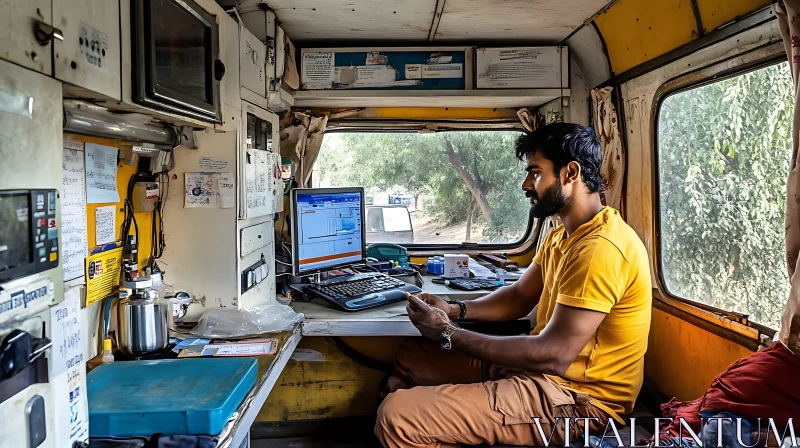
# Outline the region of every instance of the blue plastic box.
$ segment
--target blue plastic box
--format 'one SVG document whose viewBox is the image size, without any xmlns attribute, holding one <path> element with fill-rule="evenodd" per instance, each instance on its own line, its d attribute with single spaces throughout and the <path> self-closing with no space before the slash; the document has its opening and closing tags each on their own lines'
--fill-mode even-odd
<svg viewBox="0 0 800 448">
<path fill-rule="evenodd" d="M 116 437 L 149 436 L 153 434 L 178 435 L 219 434 L 255 383 L 258 369 L 257 359 L 249 358 L 192 358 L 146 361 L 121 361 L 99 366 L 87 374 L 89 417 L 89 432 L 91 437 Z"/>
</svg>

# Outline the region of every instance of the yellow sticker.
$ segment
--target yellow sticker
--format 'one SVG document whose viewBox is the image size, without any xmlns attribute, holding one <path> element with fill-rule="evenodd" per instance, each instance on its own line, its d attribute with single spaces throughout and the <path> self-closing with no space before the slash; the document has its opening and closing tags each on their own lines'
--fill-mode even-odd
<svg viewBox="0 0 800 448">
<path fill-rule="evenodd" d="M 117 248 L 90 256 L 85 259 L 85 272 L 87 284 L 86 301 L 86 307 L 112 294 L 119 287 L 122 253 L 122 248 Z"/>
<path fill-rule="evenodd" d="M 57 252 L 51 252 L 50 255 L 50 261 L 53 262 L 57 260 Z"/>
</svg>

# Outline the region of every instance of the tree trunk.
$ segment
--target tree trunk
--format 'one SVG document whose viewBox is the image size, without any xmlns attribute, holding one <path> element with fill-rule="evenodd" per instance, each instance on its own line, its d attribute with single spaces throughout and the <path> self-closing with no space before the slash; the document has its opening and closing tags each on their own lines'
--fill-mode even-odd
<svg viewBox="0 0 800 448">
<path fill-rule="evenodd" d="M 455 150 L 449 138 L 445 137 L 445 153 L 452 164 L 464 182 L 467 188 L 475 200 L 483 216 L 487 223 L 491 223 L 491 212 L 490 207 L 486 198 L 486 192 L 480 183 L 472 176 L 467 169 L 467 161 L 459 154 Z"/>
<path fill-rule="evenodd" d="M 418 199 L 420 194 L 418 193 L 416 194 L 414 194 L 414 206 L 415 210 L 418 209 Z"/>
<path fill-rule="evenodd" d="M 474 204 L 470 202 L 467 212 L 466 230 L 464 242 L 469 242 L 471 238 L 471 229 L 473 221 L 474 211 Z"/>
</svg>

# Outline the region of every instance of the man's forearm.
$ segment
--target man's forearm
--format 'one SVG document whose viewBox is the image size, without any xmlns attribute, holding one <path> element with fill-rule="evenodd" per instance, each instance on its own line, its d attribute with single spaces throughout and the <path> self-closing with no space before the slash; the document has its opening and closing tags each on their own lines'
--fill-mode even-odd
<svg viewBox="0 0 800 448">
<path fill-rule="evenodd" d="M 492 322 L 516 320 L 529 314 L 536 304 L 519 291 L 517 285 L 512 285 L 500 288 L 484 297 L 473 300 L 465 301 L 466 309 L 465 319 L 475 321 Z M 453 304 L 448 311 L 448 316 L 452 319 L 459 317 L 460 309 L 459 305 Z"/>
<path fill-rule="evenodd" d="M 518 369 L 556 375 L 562 375 L 570 365 L 570 360 L 564 359 L 563 352 L 555 343 L 539 336 L 505 336 L 501 337 L 484 335 L 459 328 L 452 337 L 453 347 L 490 363 Z"/>
</svg>

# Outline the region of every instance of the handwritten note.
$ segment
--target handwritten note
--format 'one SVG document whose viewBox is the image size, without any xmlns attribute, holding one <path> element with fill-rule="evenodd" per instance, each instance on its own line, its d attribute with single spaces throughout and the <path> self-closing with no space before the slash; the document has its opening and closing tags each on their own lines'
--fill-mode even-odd
<svg viewBox="0 0 800 448">
<path fill-rule="evenodd" d="M 109 243 L 115 241 L 115 232 L 116 224 L 115 220 L 116 216 L 116 206 L 106 206 L 95 208 L 95 244 L 100 245 Z"/>
<path fill-rule="evenodd" d="M 219 183 L 218 181 L 219 189 L 220 204 L 221 208 L 234 208 L 235 192 L 235 183 L 233 173 L 220 173 Z"/>
<path fill-rule="evenodd" d="M 251 154 L 250 161 L 245 167 L 245 195 L 246 217 L 255 217 L 263 215 L 268 211 L 268 204 L 271 204 L 270 195 L 273 172 L 271 158 L 272 153 L 268 151 L 254 149 L 248 153 Z"/>
<path fill-rule="evenodd" d="M 116 178 L 117 174 L 117 148 L 90 143 L 85 143 L 85 157 L 86 179 L 87 203 L 91 204 L 102 203 L 119 202 L 119 197 Z"/>
<path fill-rule="evenodd" d="M 53 345 L 49 359 L 50 380 L 54 387 L 54 413 L 56 440 L 69 441 L 63 446 L 71 446 L 73 441 L 85 441 L 88 437 L 88 407 L 86 391 L 86 371 L 83 351 L 84 341 L 80 316 L 80 287 L 65 290 L 63 302 L 51 308 L 51 334 Z"/>
<path fill-rule="evenodd" d="M 63 152 L 62 167 L 63 178 L 62 182 L 61 201 L 62 264 L 65 282 L 84 276 L 84 259 L 88 254 L 85 184 L 84 156 L 83 143 L 65 139 Z"/>
</svg>

